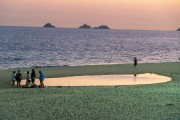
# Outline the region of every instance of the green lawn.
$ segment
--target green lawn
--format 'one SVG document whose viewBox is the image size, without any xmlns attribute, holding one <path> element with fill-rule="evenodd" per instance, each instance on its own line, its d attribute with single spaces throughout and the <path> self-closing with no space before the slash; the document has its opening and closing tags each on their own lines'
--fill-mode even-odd
<svg viewBox="0 0 180 120">
<path fill-rule="evenodd" d="M 38 88 L 32 89 L 12 88 L 10 84 L 11 80 L 11 72 L 14 70 L 0 70 L 0 120 L 18 120 L 37 119 L 48 120 L 52 119 L 67 120 L 94 120 L 98 119 L 105 120 L 180 120 L 180 63 L 153 63 L 149 64 L 139 64 L 135 70 L 132 65 L 127 64 L 119 65 L 104 65 L 88 66 L 66 67 L 57 67 L 39 68 L 35 71 L 41 70 L 44 72 L 46 77 L 61 77 L 65 76 L 86 75 L 121 74 L 126 74 L 143 73 L 150 72 L 172 77 L 172 81 L 167 83 L 148 85 L 126 86 L 98 87 L 50 87 L 42 89 Z M 28 69 L 25 68 L 21 69 L 24 77 L 24 72 Z M 16 71 L 19 69 L 15 69 Z"/>
</svg>

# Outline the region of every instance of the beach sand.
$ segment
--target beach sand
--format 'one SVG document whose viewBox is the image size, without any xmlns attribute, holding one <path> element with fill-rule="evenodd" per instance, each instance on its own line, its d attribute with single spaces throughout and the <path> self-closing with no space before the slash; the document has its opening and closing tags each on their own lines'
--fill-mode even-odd
<svg viewBox="0 0 180 120">
<path fill-rule="evenodd" d="M 127 75 L 98 75 L 78 76 L 70 77 L 52 78 L 45 78 L 44 84 L 46 85 L 44 86 L 107 86 L 124 85 L 134 85 L 149 84 L 162 83 L 171 81 L 171 78 L 169 77 L 158 75 L 157 74 L 145 73 L 146 74 L 141 74 L 133 75 L 135 74 Z M 22 83 L 22 85 L 25 85 L 26 80 L 23 80 Z M 36 84 L 39 85 L 39 80 L 36 80 Z"/>
<path fill-rule="evenodd" d="M 0 119 L 4 120 L 9 119 L 13 119 L 17 120 L 22 119 L 49 119 L 52 117 L 55 119 L 93 119 L 101 119 L 106 120 L 113 119 L 133 119 L 144 120 L 145 118 L 149 119 L 158 120 L 178 120 L 180 117 L 180 91 L 180 63 L 147 63 L 143 64 L 138 64 L 135 70 L 132 64 L 103 65 L 81 66 L 46 67 L 36 68 L 37 78 L 39 69 L 44 73 L 45 77 L 45 86 L 48 86 L 47 82 L 49 78 L 58 78 L 70 78 L 74 76 L 78 76 L 115 75 L 132 75 L 137 74 L 136 79 L 134 79 L 134 83 L 139 81 L 140 74 L 147 73 L 153 73 L 169 77 L 173 79 L 169 82 L 157 84 L 141 85 L 131 85 L 116 87 L 117 86 L 79 87 L 48 87 L 48 89 L 29 89 L 19 88 L 11 85 L 11 76 L 12 72 L 20 69 L 24 80 L 26 76 L 25 72 L 31 70 L 31 68 L 18 68 L 14 69 L 0 70 L 0 112 Z M 149 78 L 148 80 L 146 76 L 146 81 L 153 79 Z M 38 77 L 35 81 L 39 82 Z"/>
</svg>

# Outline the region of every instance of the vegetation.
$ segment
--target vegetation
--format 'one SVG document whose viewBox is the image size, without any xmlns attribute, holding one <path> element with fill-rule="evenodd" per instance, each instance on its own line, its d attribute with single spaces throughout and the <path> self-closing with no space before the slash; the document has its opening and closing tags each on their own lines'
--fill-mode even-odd
<svg viewBox="0 0 180 120">
<path fill-rule="evenodd" d="M 73 120 L 82 119 L 93 120 L 97 119 L 104 120 L 149 120 L 176 120 L 180 119 L 180 70 L 179 63 L 155 63 L 153 64 L 138 64 L 136 71 L 133 67 L 133 65 L 97 65 L 93 66 L 59 67 L 54 67 L 40 68 L 36 69 L 36 71 L 40 70 L 44 71 L 46 77 L 61 77 L 66 76 L 85 75 L 120 74 L 126 74 L 143 73 L 150 72 L 168 76 L 172 77 L 172 81 L 167 83 L 163 83 L 151 85 L 123 86 L 101 87 L 50 87 L 42 89 L 38 88 L 31 89 L 15 88 L 10 87 L 10 74 L 14 69 L 0 71 L 0 102 L 0 120 L 12 119 L 16 120 L 27 119 L 52 119 Z M 28 68 L 23 68 L 21 70 L 23 74 Z"/>
</svg>

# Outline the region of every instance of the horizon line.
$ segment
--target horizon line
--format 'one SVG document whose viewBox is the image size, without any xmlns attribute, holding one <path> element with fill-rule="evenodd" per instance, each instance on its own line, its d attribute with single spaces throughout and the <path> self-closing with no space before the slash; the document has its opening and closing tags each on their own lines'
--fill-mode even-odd
<svg viewBox="0 0 180 120">
<path fill-rule="evenodd" d="M 176 30 L 180 27 L 178 27 L 174 30 L 159 29 L 137 29 L 123 28 L 111 28 L 110 26 L 110 30 L 138 30 L 142 31 L 140 30 L 149 31 L 178 31 Z M 0 25 L 0 27 L 25 27 L 40 28 L 45 28 L 42 26 L 30 26 L 16 25 Z M 54 30 L 55 29 L 84 29 L 82 28 L 76 27 L 78 28 L 70 27 L 63 27 L 55 26 Z M 108 24 L 107 26 L 109 27 Z M 89 28 L 92 29 L 94 28 Z M 93 29 L 96 30 L 98 29 Z"/>
</svg>

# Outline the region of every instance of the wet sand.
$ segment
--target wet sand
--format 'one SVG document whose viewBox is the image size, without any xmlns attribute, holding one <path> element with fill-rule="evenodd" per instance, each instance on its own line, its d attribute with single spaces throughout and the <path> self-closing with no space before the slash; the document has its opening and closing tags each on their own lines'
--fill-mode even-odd
<svg viewBox="0 0 180 120">
<path fill-rule="evenodd" d="M 171 78 L 169 77 L 159 75 L 155 74 L 145 73 L 146 74 L 128 75 L 102 75 L 84 76 L 67 77 L 55 78 L 45 78 L 44 84 L 46 85 L 44 86 L 107 86 L 124 85 L 136 85 L 147 84 L 151 84 L 162 83 L 171 81 Z M 36 79 L 36 84 L 39 85 L 39 81 L 40 80 Z M 25 80 L 23 80 L 22 82 L 23 86 L 25 84 Z"/>
</svg>

